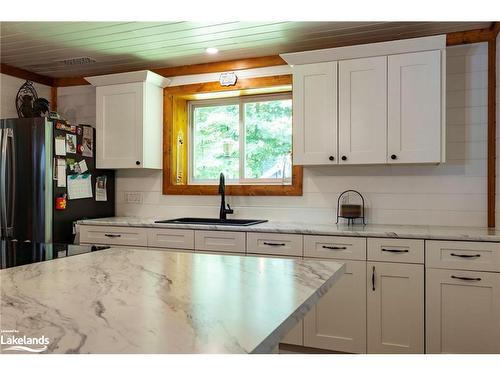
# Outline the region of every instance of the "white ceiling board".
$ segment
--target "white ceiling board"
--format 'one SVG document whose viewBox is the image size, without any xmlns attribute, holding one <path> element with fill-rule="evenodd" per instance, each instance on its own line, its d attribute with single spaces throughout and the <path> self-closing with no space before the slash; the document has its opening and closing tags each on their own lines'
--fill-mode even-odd
<svg viewBox="0 0 500 375">
<path fill-rule="evenodd" d="M 0 27 L 0 62 L 52 77 L 86 76 L 141 69 L 176 66 L 279 54 L 283 53 L 334 47 L 349 44 L 360 44 L 381 41 L 432 35 L 489 27 L 491 22 L 290 22 L 286 21 L 266 22 L 172 22 L 1 22 Z M 65 65 L 57 60 L 86 56 L 96 59 L 96 63 L 87 65 Z M 219 48 L 220 54 L 207 56 L 205 49 L 212 46 Z"/>
</svg>

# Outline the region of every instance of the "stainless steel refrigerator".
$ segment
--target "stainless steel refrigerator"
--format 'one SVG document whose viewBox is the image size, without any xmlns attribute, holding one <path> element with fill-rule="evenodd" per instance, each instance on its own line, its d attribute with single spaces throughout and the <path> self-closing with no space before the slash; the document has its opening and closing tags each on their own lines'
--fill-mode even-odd
<svg viewBox="0 0 500 375">
<path fill-rule="evenodd" d="M 64 121 L 44 118 L 28 118 L 26 119 L 0 119 L 0 215 L 1 239 L 8 243 L 12 242 L 35 243 L 72 243 L 74 238 L 73 229 L 73 222 L 79 219 L 114 216 L 115 209 L 114 182 L 114 170 L 95 170 L 95 147 L 92 147 L 92 156 L 84 156 L 80 153 L 75 153 L 70 156 L 76 162 L 85 160 L 92 179 L 92 198 L 68 200 L 66 210 L 55 210 L 55 199 L 66 192 L 66 187 L 58 187 L 53 176 L 55 137 L 64 137 L 68 132 L 55 125 Z M 107 201 L 95 201 L 96 176 L 106 176 Z M 75 132 L 78 144 L 80 144 L 82 135 Z M 95 145 L 95 130 L 93 129 L 93 139 Z M 67 166 L 67 174 L 72 173 Z"/>
</svg>

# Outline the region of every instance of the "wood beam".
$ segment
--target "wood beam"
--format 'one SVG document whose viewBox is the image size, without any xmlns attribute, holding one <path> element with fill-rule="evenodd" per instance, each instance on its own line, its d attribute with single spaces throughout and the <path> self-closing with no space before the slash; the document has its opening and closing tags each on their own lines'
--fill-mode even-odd
<svg viewBox="0 0 500 375">
<path fill-rule="evenodd" d="M 50 77 L 45 76 L 35 73 L 20 68 L 14 67 L 0 62 L 0 73 L 6 74 L 12 76 L 22 79 L 28 80 L 49 86 L 54 86 L 54 79 Z"/>
<path fill-rule="evenodd" d="M 55 78 L 54 81 L 54 86 L 59 87 L 77 86 L 84 85 L 89 85 L 91 84 L 82 77 L 68 77 L 66 78 Z"/>
<path fill-rule="evenodd" d="M 446 42 L 447 46 L 475 43 L 483 42 L 487 42 L 491 38 L 492 32 L 490 28 L 485 28 L 483 29 L 478 29 L 451 33 L 447 34 L 447 38 Z"/>
<path fill-rule="evenodd" d="M 214 73 L 219 72 L 258 68 L 282 65 L 286 65 L 286 63 L 279 55 L 274 55 L 272 56 L 268 56 L 235 60 L 199 64 L 164 68 L 152 69 L 153 72 L 166 77 L 171 77 L 195 74 Z"/>
<path fill-rule="evenodd" d="M 279 55 L 274 55 L 272 56 L 268 56 L 235 60 L 189 65 L 175 67 L 171 67 L 151 69 L 154 72 L 165 77 L 184 76 L 182 75 L 200 74 L 221 72 L 228 71 L 233 71 L 282 65 L 286 65 L 286 63 Z M 83 77 L 70 77 L 66 78 L 54 78 L 55 86 L 60 87 L 80 85 L 90 85 Z"/>
</svg>

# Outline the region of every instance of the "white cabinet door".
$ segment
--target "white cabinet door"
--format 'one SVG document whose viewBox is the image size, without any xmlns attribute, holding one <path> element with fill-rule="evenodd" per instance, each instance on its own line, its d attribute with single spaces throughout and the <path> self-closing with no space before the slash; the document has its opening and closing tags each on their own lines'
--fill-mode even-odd
<svg viewBox="0 0 500 375">
<path fill-rule="evenodd" d="M 374 262 L 367 262 L 367 353 L 424 353 L 424 265 Z"/>
<path fill-rule="evenodd" d="M 442 88 L 441 61 L 441 51 L 428 51 L 389 56 L 388 65 L 388 126 L 387 130 L 388 138 L 388 163 L 441 163 L 442 128 L 443 124 L 441 113 L 442 99 L 440 95 L 444 95 Z"/>
<path fill-rule="evenodd" d="M 304 345 L 308 347 L 320 348 L 330 350 L 353 353 L 366 353 L 366 263 L 362 261 L 352 261 L 338 260 L 346 265 L 346 272 L 335 285 L 319 301 L 304 318 Z"/>
<path fill-rule="evenodd" d="M 293 163 L 299 165 L 337 164 L 337 62 L 302 65 L 298 65 L 293 68 Z"/>
<path fill-rule="evenodd" d="M 427 269 L 426 280 L 426 333 L 427 353 L 500 353 L 500 273 L 449 270 Z"/>
<path fill-rule="evenodd" d="M 143 133 L 142 129 L 143 111 L 143 83 L 130 83 L 121 85 L 101 86 L 96 88 L 96 168 L 139 168 L 143 160 Z"/>
<path fill-rule="evenodd" d="M 387 155 L 387 56 L 339 61 L 339 164 L 363 164 L 386 163 Z"/>
<path fill-rule="evenodd" d="M 441 111 L 443 90 L 442 85 L 441 50 L 393 55 L 388 57 L 388 163 L 412 163 L 441 162 L 442 128 L 443 124 Z"/>
</svg>

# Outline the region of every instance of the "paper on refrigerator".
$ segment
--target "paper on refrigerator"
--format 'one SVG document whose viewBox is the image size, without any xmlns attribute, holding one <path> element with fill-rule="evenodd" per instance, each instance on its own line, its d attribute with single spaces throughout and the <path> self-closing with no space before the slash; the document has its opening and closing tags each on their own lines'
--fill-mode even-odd
<svg viewBox="0 0 500 375">
<path fill-rule="evenodd" d="M 91 198 L 93 197 L 92 189 L 92 185 L 91 183 L 92 179 L 90 174 L 82 174 L 80 175 L 69 175 L 67 179 L 68 199 L 72 200 L 76 199 Z"/>
</svg>

